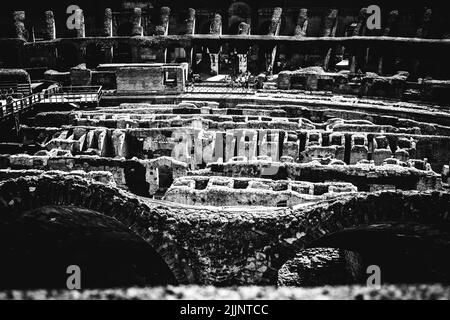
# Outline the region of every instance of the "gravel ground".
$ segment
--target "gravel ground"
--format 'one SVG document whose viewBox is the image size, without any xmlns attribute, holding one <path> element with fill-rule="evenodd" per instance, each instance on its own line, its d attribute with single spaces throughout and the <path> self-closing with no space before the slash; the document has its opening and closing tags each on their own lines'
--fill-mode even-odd
<svg viewBox="0 0 450 320">
<path fill-rule="evenodd" d="M 440 299 L 446 300 L 450 298 L 450 286 L 437 285 L 386 285 L 379 288 L 371 288 L 363 286 L 346 286 L 332 287 L 300 288 L 284 287 L 280 288 L 268 287 L 246 287 L 224 288 L 192 286 L 176 286 L 145 288 L 125 288 L 94 290 L 74 291 L 63 290 L 9 291 L 0 292 L 0 299 L 20 299 L 33 300 L 52 299 L 75 300 L 104 299 L 143 299 L 158 300 L 162 299 L 173 300 L 220 300 L 224 299 L 237 300 L 295 300 L 299 299 L 316 300 L 377 300 L 386 299 L 390 300 L 411 299 L 415 300 L 428 299 Z"/>
</svg>

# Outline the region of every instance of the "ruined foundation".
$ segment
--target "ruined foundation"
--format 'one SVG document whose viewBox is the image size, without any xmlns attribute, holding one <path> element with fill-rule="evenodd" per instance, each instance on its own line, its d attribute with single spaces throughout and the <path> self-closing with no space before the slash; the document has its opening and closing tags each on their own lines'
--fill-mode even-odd
<svg viewBox="0 0 450 320">
<path fill-rule="evenodd" d="M 439 283 L 446 296 L 450 279 L 450 107 L 449 30 L 433 28 L 431 9 L 415 12 L 423 19 L 411 22 L 400 8 L 386 13 L 386 24 L 378 31 L 367 30 L 368 8 L 302 8 L 277 7 L 266 3 L 230 3 L 229 9 L 156 6 L 145 5 L 104 8 L 94 15 L 88 5 L 75 11 L 80 27 L 66 34 L 58 29 L 60 18 L 52 11 L 42 12 L 41 23 L 29 19 L 25 11 L 11 11 L 14 35 L 1 37 L 0 102 L 0 255 L 7 257 L 0 267 L 0 290 L 65 289 L 65 280 L 55 275 L 71 260 L 87 272 L 84 289 L 147 286 L 149 291 L 131 289 L 114 294 L 166 298 L 172 294 L 154 286 L 168 286 L 181 297 L 190 289 L 205 298 L 205 286 L 214 286 L 214 298 L 221 292 L 230 297 L 251 298 L 247 286 L 256 286 L 260 295 L 272 298 L 331 297 L 366 295 L 367 270 L 375 266 L 381 270 L 381 295 L 393 290 L 389 283 L 414 292 L 413 284 Z M 36 263 L 36 270 L 24 277 L 25 266 Z M 101 271 L 107 264 L 116 265 L 105 275 Z M 321 286 L 340 286 L 325 294 Z M 35 25 L 32 38 L 28 26 Z"/>
</svg>

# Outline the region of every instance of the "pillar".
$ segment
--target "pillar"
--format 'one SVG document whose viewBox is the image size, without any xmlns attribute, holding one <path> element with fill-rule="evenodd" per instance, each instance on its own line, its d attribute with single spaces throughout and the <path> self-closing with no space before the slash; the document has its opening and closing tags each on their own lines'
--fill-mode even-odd
<svg viewBox="0 0 450 320">
<path fill-rule="evenodd" d="M 104 29 L 103 27 L 104 35 L 107 37 L 112 37 L 113 35 L 113 29 L 112 12 L 111 8 L 107 8 L 105 9 L 104 18 Z"/>
<path fill-rule="evenodd" d="M 195 33 L 195 13 L 196 15 L 195 9 L 189 7 L 186 21 L 186 35 L 194 35 Z M 189 72 L 193 71 L 192 70 L 193 59 L 194 53 L 193 47 L 192 45 L 185 48 L 186 53 L 186 57 L 189 65 Z"/>
<path fill-rule="evenodd" d="M 45 14 L 45 33 L 44 35 L 46 40 L 55 40 L 56 38 L 56 29 L 54 16 L 53 11 L 46 11 Z"/>
<path fill-rule="evenodd" d="M 247 72 L 247 53 L 243 54 L 239 54 L 238 52 L 239 68 L 239 74 L 241 74 Z"/>
<path fill-rule="evenodd" d="M 220 45 L 214 46 L 209 45 L 208 49 L 210 53 L 211 71 L 214 75 L 219 73 L 219 54 L 221 49 Z M 221 35 L 222 31 L 222 18 L 220 14 L 215 14 L 214 18 L 210 26 L 210 34 L 215 35 Z"/>
<path fill-rule="evenodd" d="M 132 17 L 133 25 L 132 36 L 143 36 L 143 29 L 141 25 L 142 17 L 142 10 L 139 8 L 134 8 Z"/>
<path fill-rule="evenodd" d="M 281 22 L 282 8 L 278 7 L 274 8 L 268 35 L 279 35 L 280 28 Z"/>
<path fill-rule="evenodd" d="M 186 34 L 189 35 L 193 35 L 195 32 L 195 9 L 191 8 L 189 8 L 188 11 L 188 16 L 186 20 Z"/>
<path fill-rule="evenodd" d="M 27 32 L 25 26 L 25 11 L 14 11 L 13 14 L 13 18 L 16 35 L 17 39 L 27 40 Z"/>
<path fill-rule="evenodd" d="M 336 32 L 337 22 L 338 10 L 334 9 L 332 9 L 325 19 L 323 32 L 323 36 L 326 37 L 334 37 Z"/>
<path fill-rule="evenodd" d="M 161 7 L 160 16 L 161 14 L 161 26 L 165 36 L 167 36 L 169 32 L 169 22 L 171 10 L 169 7 Z"/>
<path fill-rule="evenodd" d="M 237 50 L 238 62 L 238 73 L 241 74 L 247 72 L 247 65 L 249 46 L 247 45 L 243 45 L 245 46 L 238 46 Z M 250 26 L 248 23 L 242 22 L 239 24 L 238 31 L 238 35 L 249 35 L 250 33 Z"/>
<path fill-rule="evenodd" d="M 107 37 L 112 37 L 113 35 L 113 17 L 111 8 L 106 8 L 104 14 L 103 34 Z M 112 45 L 104 44 L 102 46 L 102 50 L 104 54 L 104 61 L 107 63 L 112 63 L 114 54 Z"/>
<path fill-rule="evenodd" d="M 337 26 L 338 18 L 337 20 L 338 14 L 338 10 L 336 9 L 332 9 L 325 19 L 323 32 L 323 36 L 326 37 L 335 37 Z M 334 48 L 329 48 L 325 56 L 324 61 L 324 70 L 328 70 L 332 52 Z"/>
<path fill-rule="evenodd" d="M 217 75 L 219 72 L 219 53 L 210 53 L 209 56 L 210 54 L 211 72 L 212 74 Z"/>
<path fill-rule="evenodd" d="M 215 14 L 214 18 L 210 26 L 210 31 L 209 33 L 213 35 L 221 35 L 222 33 L 222 18 L 220 14 Z"/>
<path fill-rule="evenodd" d="M 301 8 L 299 14 L 297 21 L 296 27 L 294 32 L 294 36 L 299 37 L 305 37 L 308 24 L 308 18 L 307 14 L 308 10 L 304 8 Z"/>
<path fill-rule="evenodd" d="M 271 36 L 278 36 L 279 34 L 281 23 L 282 8 L 278 7 L 274 8 L 268 35 Z M 271 73 L 272 75 L 277 51 L 277 46 L 275 45 L 272 50 L 272 52 L 266 53 L 266 68 L 270 75 Z"/>
<path fill-rule="evenodd" d="M 77 9 L 75 12 L 77 19 L 79 19 L 79 28 L 76 29 L 78 38 L 84 38 L 85 36 L 85 24 L 83 10 L 81 9 Z"/>
</svg>

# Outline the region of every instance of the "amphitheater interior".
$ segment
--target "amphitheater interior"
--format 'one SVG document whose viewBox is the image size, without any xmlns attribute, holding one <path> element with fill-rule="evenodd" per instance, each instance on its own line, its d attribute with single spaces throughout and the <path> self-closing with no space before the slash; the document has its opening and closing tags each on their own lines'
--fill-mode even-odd
<svg viewBox="0 0 450 320">
<path fill-rule="evenodd" d="M 251 285 L 272 298 L 312 287 L 340 286 L 348 298 L 347 287 L 365 287 L 374 268 L 380 272 L 381 285 L 449 284 L 450 276 L 450 26 L 447 12 L 437 7 L 395 7 L 395 2 L 379 6 L 382 24 L 375 29 L 370 26 L 378 11 L 371 6 L 322 5 L 317 1 L 285 1 L 279 6 L 272 1 L 224 1 L 213 5 L 205 1 L 158 1 L 81 2 L 76 7 L 62 1 L 57 5 L 32 5 L 22 10 L 13 2 L 1 13 L 0 42 L 0 290 L 66 289 L 67 266 L 78 265 L 82 273 L 82 289 L 145 288 L 158 296 L 157 288 L 170 286 L 181 293 L 210 286 L 240 295 Z"/>
</svg>

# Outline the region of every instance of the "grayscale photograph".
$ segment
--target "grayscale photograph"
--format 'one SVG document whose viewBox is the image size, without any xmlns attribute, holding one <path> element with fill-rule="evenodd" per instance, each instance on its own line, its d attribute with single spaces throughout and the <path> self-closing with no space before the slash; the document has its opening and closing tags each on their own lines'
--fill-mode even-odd
<svg viewBox="0 0 450 320">
<path fill-rule="evenodd" d="M 273 318 L 278 312 L 272 300 L 448 300 L 450 296 L 450 11 L 434 2 L 299 0 L 55 0 L 29 1 L 2 2 L 0 14 L 0 300 L 176 300 L 165 319 L 222 319 L 242 317 Z"/>
</svg>

